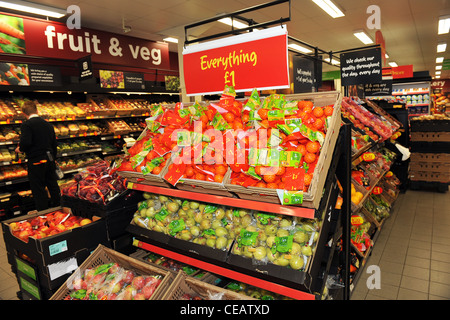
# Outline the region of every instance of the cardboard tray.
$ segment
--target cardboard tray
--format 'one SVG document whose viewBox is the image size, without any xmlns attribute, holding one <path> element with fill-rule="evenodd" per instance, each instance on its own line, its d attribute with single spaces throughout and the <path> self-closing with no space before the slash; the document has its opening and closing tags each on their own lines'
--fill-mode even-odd
<svg viewBox="0 0 450 320">
<path fill-rule="evenodd" d="M 450 132 L 411 132 L 411 141 L 417 141 L 436 142 L 450 142 Z"/>
<path fill-rule="evenodd" d="M 98 110 L 94 112 L 95 117 L 96 116 L 99 116 L 112 117 L 116 115 L 116 110 L 114 109 L 106 109 L 102 110 Z M 86 101 L 89 103 L 93 104 L 93 105 L 98 107 L 97 103 L 94 101 L 99 99 L 104 100 L 106 99 L 106 96 L 102 95 L 97 95 L 91 94 L 87 96 Z"/>
<path fill-rule="evenodd" d="M 411 163 L 414 162 L 433 162 L 446 163 L 450 163 L 450 154 L 446 153 L 421 153 L 413 152 L 415 153 L 411 153 Z"/>
<path fill-rule="evenodd" d="M 410 164 L 410 171 L 415 172 L 438 172 L 446 174 L 450 174 L 450 162 L 448 163 L 434 162 L 421 162 L 411 161 Z"/>
<path fill-rule="evenodd" d="M 199 296 L 203 300 L 256 300 L 254 298 L 222 288 L 213 285 L 187 276 L 184 272 L 180 271 L 161 299 L 162 300 L 183 300 L 183 295 L 188 294 L 194 296 Z"/>
<path fill-rule="evenodd" d="M 450 181 L 450 174 L 448 171 L 447 173 L 437 172 L 420 171 L 416 171 L 410 170 L 409 175 L 410 180 L 415 181 L 434 182 L 445 183 L 449 183 Z"/>
<path fill-rule="evenodd" d="M 233 195 L 227 187 L 226 187 L 230 180 L 231 173 L 231 169 L 229 167 L 225 175 L 222 183 L 213 182 L 207 181 L 203 181 L 191 179 L 183 178 L 180 179 L 175 186 L 176 189 L 187 191 L 216 195 L 228 197 L 233 197 Z"/>
<path fill-rule="evenodd" d="M 328 170 L 330 166 L 336 143 L 339 133 L 341 125 L 341 107 L 342 95 L 338 92 L 326 92 L 322 93 L 312 93 L 289 95 L 286 96 L 286 100 L 309 100 L 313 101 L 314 105 L 323 106 L 334 104 L 334 110 L 320 155 L 314 173 L 309 189 L 303 195 L 303 200 L 302 207 L 318 208 L 319 206 Z M 234 193 L 240 198 L 250 200 L 257 200 L 263 202 L 276 203 L 280 204 L 279 198 L 275 189 L 252 187 L 245 188 L 241 186 L 229 184 L 225 184 L 227 190 Z"/>
<path fill-rule="evenodd" d="M 141 275 L 158 275 L 162 276 L 162 281 L 149 300 L 160 300 L 163 295 L 172 282 L 174 278 L 173 274 L 160 268 L 148 264 L 125 255 L 101 245 L 99 245 L 95 250 L 83 263 L 74 274 L 71 275 L 67 280 L 49 300 L 64 300 L 70 293 L 69 284 L 72 283 L 75 278 L 84 272 L 87 268 L 94 268 L 102 264 L 114 262 L 118 263 L 121 267 L 132 270 Z"/>
<path fill-rule="evenodd" d="M 71 257 L 78 251 L 87 248 L 92 248 L 99 244 L 108 244 L 108 242 L 105 219 L 97 219 L 93 217 L 94 221 L 92 223 L 62 232 L 58 234 L 40 239 L 36 239 L 30 236 L 27 243 L 14 236 L 10 228 L 11 222 L 18 222 L 31 219 L 35 217 L 59 210 L 64 212 L 71 213 L 71 209 L 66 207 L 56 207 L 44 211 L 40 211 L 33 214 L 29 214 L 25 217 L 21 216 L 2 222 L 2 226 L 5 244 L 8 253 L 15 254 L 19 253 L 24 254 L 34 261 L 36 266 L 43 267 Z M 11 266 L 14 263 L 10 262 Z"/>
</svg>

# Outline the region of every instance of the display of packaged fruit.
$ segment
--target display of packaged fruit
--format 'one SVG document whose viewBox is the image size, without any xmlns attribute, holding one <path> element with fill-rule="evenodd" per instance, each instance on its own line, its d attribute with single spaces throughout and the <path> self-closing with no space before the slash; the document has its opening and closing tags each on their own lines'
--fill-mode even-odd
<svg viewBox="0 0 450 320">
<path fill-rule="evenodd" d="M 70 212 L 65 212 L 61 210 L 56 210 L 56 211 L 48 213 L 44 215 L 40 215 L 33 218 L 17 222 L 10 222 L 9 227 L 13 235 L 25 242 L 28 242 L 30 237 L 37 239 L 41 239 L 50 236 L 92 223 L 93 220 L 85 217 L 75 216 Z"/>
<path fill-rule="evenodd" d="M 63 195 L 74 197 L 89 201 L 95 203 L 106 204 L 120 194 L 126 190 L 126 179 L 118 175 L 107 161 L 98 159 L 82 171 L 74 175 L 72 183 L 65 186 L 61 191 Z"/>
<path fill-rule="evenodd" d="M 0 170 L 0 181 L 5 181 L 12 180 L 25 177 L 28 175 L 27 171 L 23 166 L 19 165 L 11 165 L 13 166 L 1 167 Z"/>
<path fill-rule="evenodd" d="M 252 259 L 253 264 L 270 263 L 280 266 L 302 271 L 306 269 L 308 261 L 315 251 L 315 245 L 319 236 L 320 226 L 320 222 L 317 220 L 261 213 L 257 213 L 253 215 L 254 219 L 250 225 L 241 228 L 230 253 Z"/>
<path fill-rule="evenodd" d="M 133 270 L 128 269 L 115 262 L 98 265 L 100 266 L 85 269 L 80 276 L 75 277 L 68 285 L 71 291 L 65 298 L 67 300 L 149 300 L 162 281 L 162 276 L 158 274 L 152 275 L 142 275 Z"/>
<path fill-rule="evenodd" d="M 356 101 L 349 97 L 344 97 L 342 101 L 342 116 L 352 122 L 355 127 L 366 133 L 376 142 L 379 140 L 378 137 L 381 137 L 381 141 L 384 141 L 390 138 L 393 134 L 393 128 L 381 120 L 379 116 L 374 114 L 369 111 L 363 106 L 357 103 Z"/>
<path fill-rule="evenodd" d="M 251 219 L 250 211 L 244 210 L 235 210 L 221 206 L 180 199 L 147 193 L 144 193 L 145 200 L 140 202 L 131 222 L 133 224 L 143 228 L 166 234 L 181 240 L 190 241 L 194 243 L 225 251 L 229 249 L 235 236 L 239 223 L 246 225 Z"/>
<path fill-rule="evenodd" d="M 291 300 L 291 298 L 266 290 L 241 282 L 237 281 L 230 281 L 225 287 L 225 289 L 233 291 L 250 297 L 251 298 L 261 300 Z"/>
</svg>

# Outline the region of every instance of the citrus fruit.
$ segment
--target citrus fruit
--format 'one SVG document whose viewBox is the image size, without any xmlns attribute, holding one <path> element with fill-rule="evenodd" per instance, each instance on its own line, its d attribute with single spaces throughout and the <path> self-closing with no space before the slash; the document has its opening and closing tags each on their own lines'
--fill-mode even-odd
<svg viewBox="0 0 450 320">
<path fill-rule="evenodd" d="M 153 174 L 158 175 L 162 170 L 162 168 L 158 166 L 158 167 L 153 168 L 152 173 Z"/>
<path fill-rule="evenodd" d="M 262 181 L 258 181 L 260 182 L 256 183 L 255 187 L 266 188 L 266 183 Z"/>
<path fill-rule="evenodd" d="M 315 107 L 313 110 L 313 115 L 317 118 L 319 118 L 323 116 L 324 112 L 322 108 L 320 107 Z"/>
<path fill-rule="evenodd" d="M 217 165 L 216 168 L 216 174 L 223 175 L 221 176 L 225 175 L 225 174 L 227 171 L 227 167 L 224 165 Z"/>
<path fill-rule="evenodd" d="M 315 153 L 311 153 L 307 152 L 304 156 L 303 158 L 306 163 L 312 163 L 316 160 L 316 156 Z"/>
<path fill-rule="evenodd" d="M 326 116 L 330 116 L 332 115 L 334 110 L 332 106 L 328 106 L 324 108 L 324 115 Z"/>
<path fill-rule="evenodd" d="M 232 123 L 234 122 L 235 118 L 234 114 L 230 112 L 229 112 L 225 114 L 224 117 L 224 118 L 227 122 Z"/>
<path fill-rule="evenodd" d="M 304 184 L 305 186 L 309 186 L 312 180 L 312 174 L 310 173 L 306 173 L 304 176 Z"/>
<path fill-rule="evenodd" d="M 267 175 L 263 175 L 263 180 L 267 183 L 271 183 L 275 181 L 276 179 L 276 175 L 272 174 L 265 174 Z"/>
<path fill-rule="evenodd" d="M 279 167 L 276 173 L 276 175 L 280 176 L 285 174 L 286 170 L 285 167 L 281 167 L 283 166 Z"/>
<path fill-rule="evenodd" d="M 324 120 L 323 122 L 322 118 L 317 118 L 313 124 L 314 129 L 319 130 L 323 130 L 324 126 Z"/>
<path fill-rule="evenodd" d="M 257 113 L 258 113 L 258 114 L 261 118 L 263 120 L 267 120 L 268 118 L 268 109 L 260 108 L 262 109 L 259 109 Z"/>
<path fill-rule="evenodd" d="M 224 176 L 220 174 L 216 174 L 215 176 L 214 174 L 214 182 L 222 183 Z"/>
<path fill-rule="evenodd" d="M 315 141 L 310 141 L 306 144 L 306 148 L 307 152 L 312 153 L 316 153 L 320 150 L 320 146 L 319 142 Z"/>
<path fill-rule="evenodd" d="M 199 173 L 195 173 L 194 178 L 192 179 L 199 180 L 205 180 L 206 176 L 203 174 Z"/>
<path fill-rule="evenodd" d="M 301 153 L 303 155 L 307 154 L 306 153 L 306 148 L 304 144 L 301 144 L 296 147 L 296 151 Z"/>
<path fill-rule="evenodd" d="M 276 189 L 278 188 L 278 184 L 276 183 L 268 183 L 266 187 L 267 188 L 272 189 Z"/>
</svg>

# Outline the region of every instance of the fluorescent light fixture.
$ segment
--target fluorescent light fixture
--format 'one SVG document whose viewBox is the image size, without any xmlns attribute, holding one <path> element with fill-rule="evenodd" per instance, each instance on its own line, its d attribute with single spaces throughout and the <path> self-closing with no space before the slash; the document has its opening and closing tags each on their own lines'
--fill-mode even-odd
<svg viewBox="0 0 450 320">
<path fill-rule="evenodd" d="M 438 75 L 439 76 L 435 76 L 435 79 L 440 79 L 442 77 Z"/>
<path fill-rule="evenodd" d="M 346 15 L 330 0 L 311 0 L 318 6 L 332 17 L 335 18 L 342 17 Z"/>
<path fill-rule="evenodd" d="M 385 54 L 385 58 L 388 59 L 389 59 L 389 55 L 386 53 Z"/>
<path fill-rule="evenodd" d="M 450 29 L 450 16 L 441 16 L 443 17 L 439 17 L 438 32 L 439 35 L 449 33 Z"/>
<path fill-rule="evenodd" d="M 444 59 L 444 57 L 440 57 L 436 58 L 436 63 L 443 63 Z"/>
<path fill-rule="evenodd" d="M 441 75 L 441 71 L 437 71 L 436 70 L 435 75 Z"/>
<path fill-rule="evenodd" d="M 437 52 L 440 53 L 444 52 L 446 51 L 447 43 L 439 43 L 437 46 Z"/>
<path fill-rule="evenodd" d="M 355 31 L 354 34 L 358 39 L 366 45 L 374 43 L 373 41 L 364 31 L 360 30 L 359 31 Z"/>
<path fill-rule="evenodd" d="M 438 70 L 442 70 L 442 65 L 439 65 L 438 67 L 437 65 L 435 69 Z"/>
<path fill-rule="evenodd" d="M 162 40 L 164 41 L 174 43 L 178 43 L 178 39 L 173 37 L 167 37 Z"/>
<path fill-rule="evenodd" d="M 54 18 L 62 18 L 67 14 L 66 10 L 61 9 L 39 4 L 18 0 L 10 0 L 8 1 L 0 1 L 0 7 L 14 10 L 34 14 L 41 15 Z"/>
<path fill-rule="evenodd" d="M 392 67 L 398 67 L 397 63 L 395 62 L 389 62 L 389 65 Z"/>
<path fill-rule="evenodd" d="M 312 53 L 313 51 L 309 49 L 304 47 L 297 44 L 291 43 L 293 44 L 289 44 L 288 47 L 296 51 L 303 53 Z"/>
<path fill-rule="evenodd" d="M 230 17 L 226 17 L 228 18 L 225 18 L 218 20 L 220 22 L 226 24 L 235 28 L 241 29 L 244 28 L 248 27 L 248 24 L 246 23 L 241 22 L 235 19 L 232 20 Z"/>
<path fill-rule="evenodd" d="M 332 59 L 331 62 L 331 64 L 335 65 L 339 65 L 340 63 L 340 62 L 334 59 Z M 326 58 L 323 60 L 329 63 L 330 61 L 330 59 L 328 58 Z"/>
</svg>

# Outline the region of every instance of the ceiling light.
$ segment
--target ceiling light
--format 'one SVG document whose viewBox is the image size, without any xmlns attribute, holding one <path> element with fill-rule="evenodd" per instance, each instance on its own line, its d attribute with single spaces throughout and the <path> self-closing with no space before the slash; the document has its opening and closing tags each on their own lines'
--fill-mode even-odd
<svg viewBox="0 0 450 320">
<path fill-rule="evenodd" d="M 436 58 L 436 63 L 443 63 L 444 59 L 444 57 L 440 57 Z"/>
<path fill-rule="evenodd" d="M 66 10 L 61 9 L 44 5 L 18 0 L 10 0 L 6 1 L 0 1 L 0 7 L 33 14 L 41 15 L 54 18 L 62 18 L 67 14 Z"/>
<path fill-rule="evenodd" d="M 288 47 L 296 51 L 303 53 L 312 53 L 313 51 L 309 49 L 304 47 L 297 44 L 289 44 Z"/>
<path fill-rule="evenodd" d="M 335 65 L 339 65 L 340 63 L 340 62 L 334 59 L 332 59 L 331 62 L 331 64 Z M 324 61 L 328 62 L 328 63 L 330 62 L 330 58 L 325 58 Z"/>
<path fill-rule="evenodd" d="M 386 53 L 385 54 L 385 58 L 388 59 L 389 59 L 389 55 Z"/>
<path fill-rule="evenodd" d="M 449 33 L 450 29 L 450 16 L 441 16 L 443 17 L 439 17 L 438 32 L 439 35 Z"/>
<path fill-rule="evenodd" d="M 437 46 L 437 51 L 438 53 L 445 52 L 446 50 L 447 44 L 445 43 L 439 43 Z"/>
<path fill-rule="evenodd" d="M 311 0 L 315 3 L 322 9 L 332 17 L 335 18 L 342 17 L 346 15 L 330 0 Z"/>
<path fill-rule="evenodd" d="M 438 67 L 437 65 L 435 69 L 438 70 L 442 70 L 442 65 L 439 65 Z"/>
<path fill-rule="evenodd" d="M 354 34 L 360 41 L 367 45 L 367 44 L 371 44 L 374 43 L 372 39 L 363 31 L 355 31 Z"/>
<path fill-rule="evenodd" d="M 178 39 L 173 37 L 167 37 L 162 40 L 164 41 L 174 43 L 178 43 Z"/>
<path fill-rule="evenodd" d="M 442 77 L 438 75 L 439 76 L 435 76 L 435 79 L 440 79 Z"/>
<path fill-rule="evenodd" d="M 232 19 L 228 17 L 226 18 L 225 18 L 218 20 L 220 22 L 226 24 L 235 28 L 241 29 L 244 28 L 248 27 L 248 24 L 235 20 L 237 19 Z"/>
<path fill-rule="evenodd" d="M 397 63 L 395 62 L 389 62 L 389 65 L 392 67 L 398 67 Z"/>
<path fill-rule="evenodd" d="M 441 71 L 437 71 L 436 70 L 435 75 L 441 75 Z"/>
</svg>

